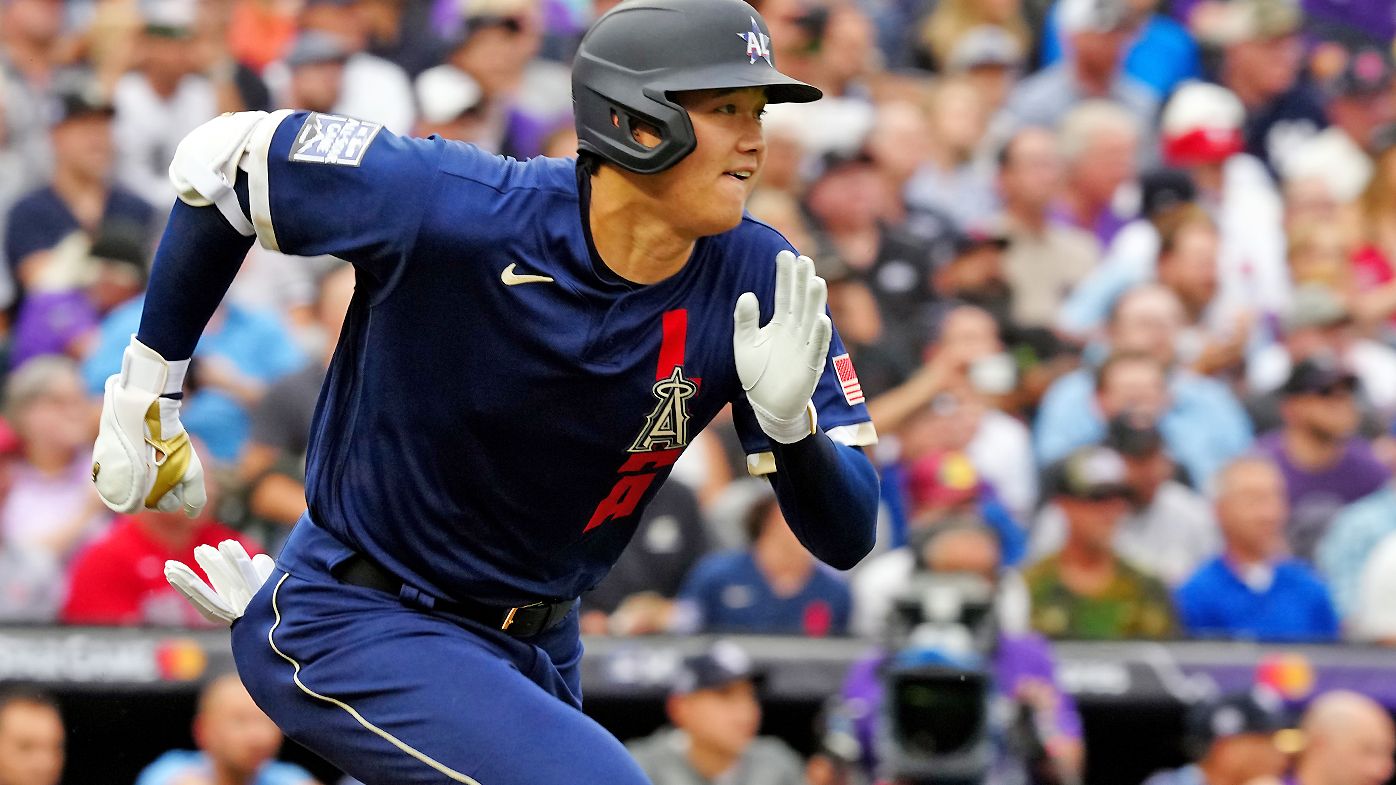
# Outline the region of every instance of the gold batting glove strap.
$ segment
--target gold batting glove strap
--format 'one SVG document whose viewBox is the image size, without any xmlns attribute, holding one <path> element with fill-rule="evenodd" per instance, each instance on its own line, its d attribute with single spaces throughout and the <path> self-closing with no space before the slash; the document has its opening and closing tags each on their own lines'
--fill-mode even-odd
<svg viewBox="0 0 1396 785">
<path fill-rule="evenodd" d="M 107 379 L 98 436 L 93 451 L 93 480 L 104 503 L 116 512 L 131 514 L 144 507 L 169 512 L 182 509 L 190 518 L 197 516 L 206 503 L 202 466 L 179 419 L 180 402 L 160 395 L 180 389 L 188 361 L 171 363 L 133 337 L 124 354 L 121 373 Z"/>
</svg>

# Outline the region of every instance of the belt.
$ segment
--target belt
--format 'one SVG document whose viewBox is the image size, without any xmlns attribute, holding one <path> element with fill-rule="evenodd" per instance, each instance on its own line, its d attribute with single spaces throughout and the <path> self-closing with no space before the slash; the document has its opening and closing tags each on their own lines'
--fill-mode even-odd
<svg viewBox="0 0 1396 785">
<path fill-rule="evenodd" d="M 538 602 L 512 607 L 502 607 L 472 601 L 444 600 L 418 594 L 418 604 L 427 609 L 461 617 L 501 631 L 510 636 L 521 639 L 535 636 L 553 627 L 568 615 L 574 604 L 574 599 L 551 602 Z M 341 582 L 381 591 L 402 597 L 405 584 L 386 570 L 363 556 L 356 553 L 334 569 L 333 574 Z"/>
</svg>

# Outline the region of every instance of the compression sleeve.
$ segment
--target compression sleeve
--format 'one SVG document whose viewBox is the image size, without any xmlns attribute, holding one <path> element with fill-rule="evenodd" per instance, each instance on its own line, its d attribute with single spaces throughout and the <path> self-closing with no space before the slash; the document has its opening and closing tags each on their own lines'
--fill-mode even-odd
<svg viewBox="0 0 1396 785">
<path fill-rule="evenodd" d="M 821 432 L 791 444 L 771 443 L 777 470 L 771 477 L 782 512 L 795 535 L 810 552 L 826 564 L 841 570 L 850 569 L 871 551 L 875 541 L 878 498 L 878 478 L 872 463 L 858 448 L 837 443 Z"/>
<path fill-rule="evenodd" d="M 170 361 L 190 358 L 201 334 L 228 290 L 255 238 L 240 235 L 214 207 L 194 207 L 177 200 L 156 253 L 147 290 L 137 339 Z M 245 194 L 246 175 L 239 176 L 239 190 Z"/>
</svg>

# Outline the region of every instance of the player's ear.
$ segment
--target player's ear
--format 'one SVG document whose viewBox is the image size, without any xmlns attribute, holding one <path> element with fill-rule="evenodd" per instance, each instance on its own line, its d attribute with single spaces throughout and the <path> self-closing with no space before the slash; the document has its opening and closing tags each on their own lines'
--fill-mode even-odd
<svg viewBox="0 0 1396 785">
<path fill-rule="evenodd" d="M 632 139 L 648 149 L 653 149 L 659 145 L 662 139 L 659 129 L 650 123 L 635 117 L 629 117 Z M 611 116 L 613 126 L 620 127 L 620 117 L 613 109 Z"/>
</svg>

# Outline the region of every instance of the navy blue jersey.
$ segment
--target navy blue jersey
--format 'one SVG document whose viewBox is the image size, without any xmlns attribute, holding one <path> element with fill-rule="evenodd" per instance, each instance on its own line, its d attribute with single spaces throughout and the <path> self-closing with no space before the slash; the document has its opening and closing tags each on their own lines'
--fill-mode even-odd
<svg viewBox="0 0 1396 785">
<path fill-rule="evenodd" d="M 642 286 L 619 279 L 596 257 L 586 226 L 586 182 L 571 159 L 508 160 L 456 142 L 399 138 L 375 125 L 322 114 L 296 113 L 283 120 L 269 144 L 245 158 L 252 217 L 263 245 L 294 255 L 332 254 L 353 262 L 359 272 L 357 289 L 317 407 L 309 448 L 306 492 L 313 518 L 344 541 L 429 593 L 509 604 L 575 596 L 598 583 L 625 546 L 647 502 L 691 438 L 730 402 L 754 473 L 773 470 L 766 441 L 745 401 L 733 360 L 733 308 L 741 292 L 757 292 L 764 322 L 771 317 L 776 253 L 791 247 L 777 231 L 749 217 L 729 232 L 699 240 L 689 262 L 674 277 Z M 852 368 L 837 333 L 815 399 L 820 425 L 836 441 L 865 446 L 876 439 Z"/>
</svg>

